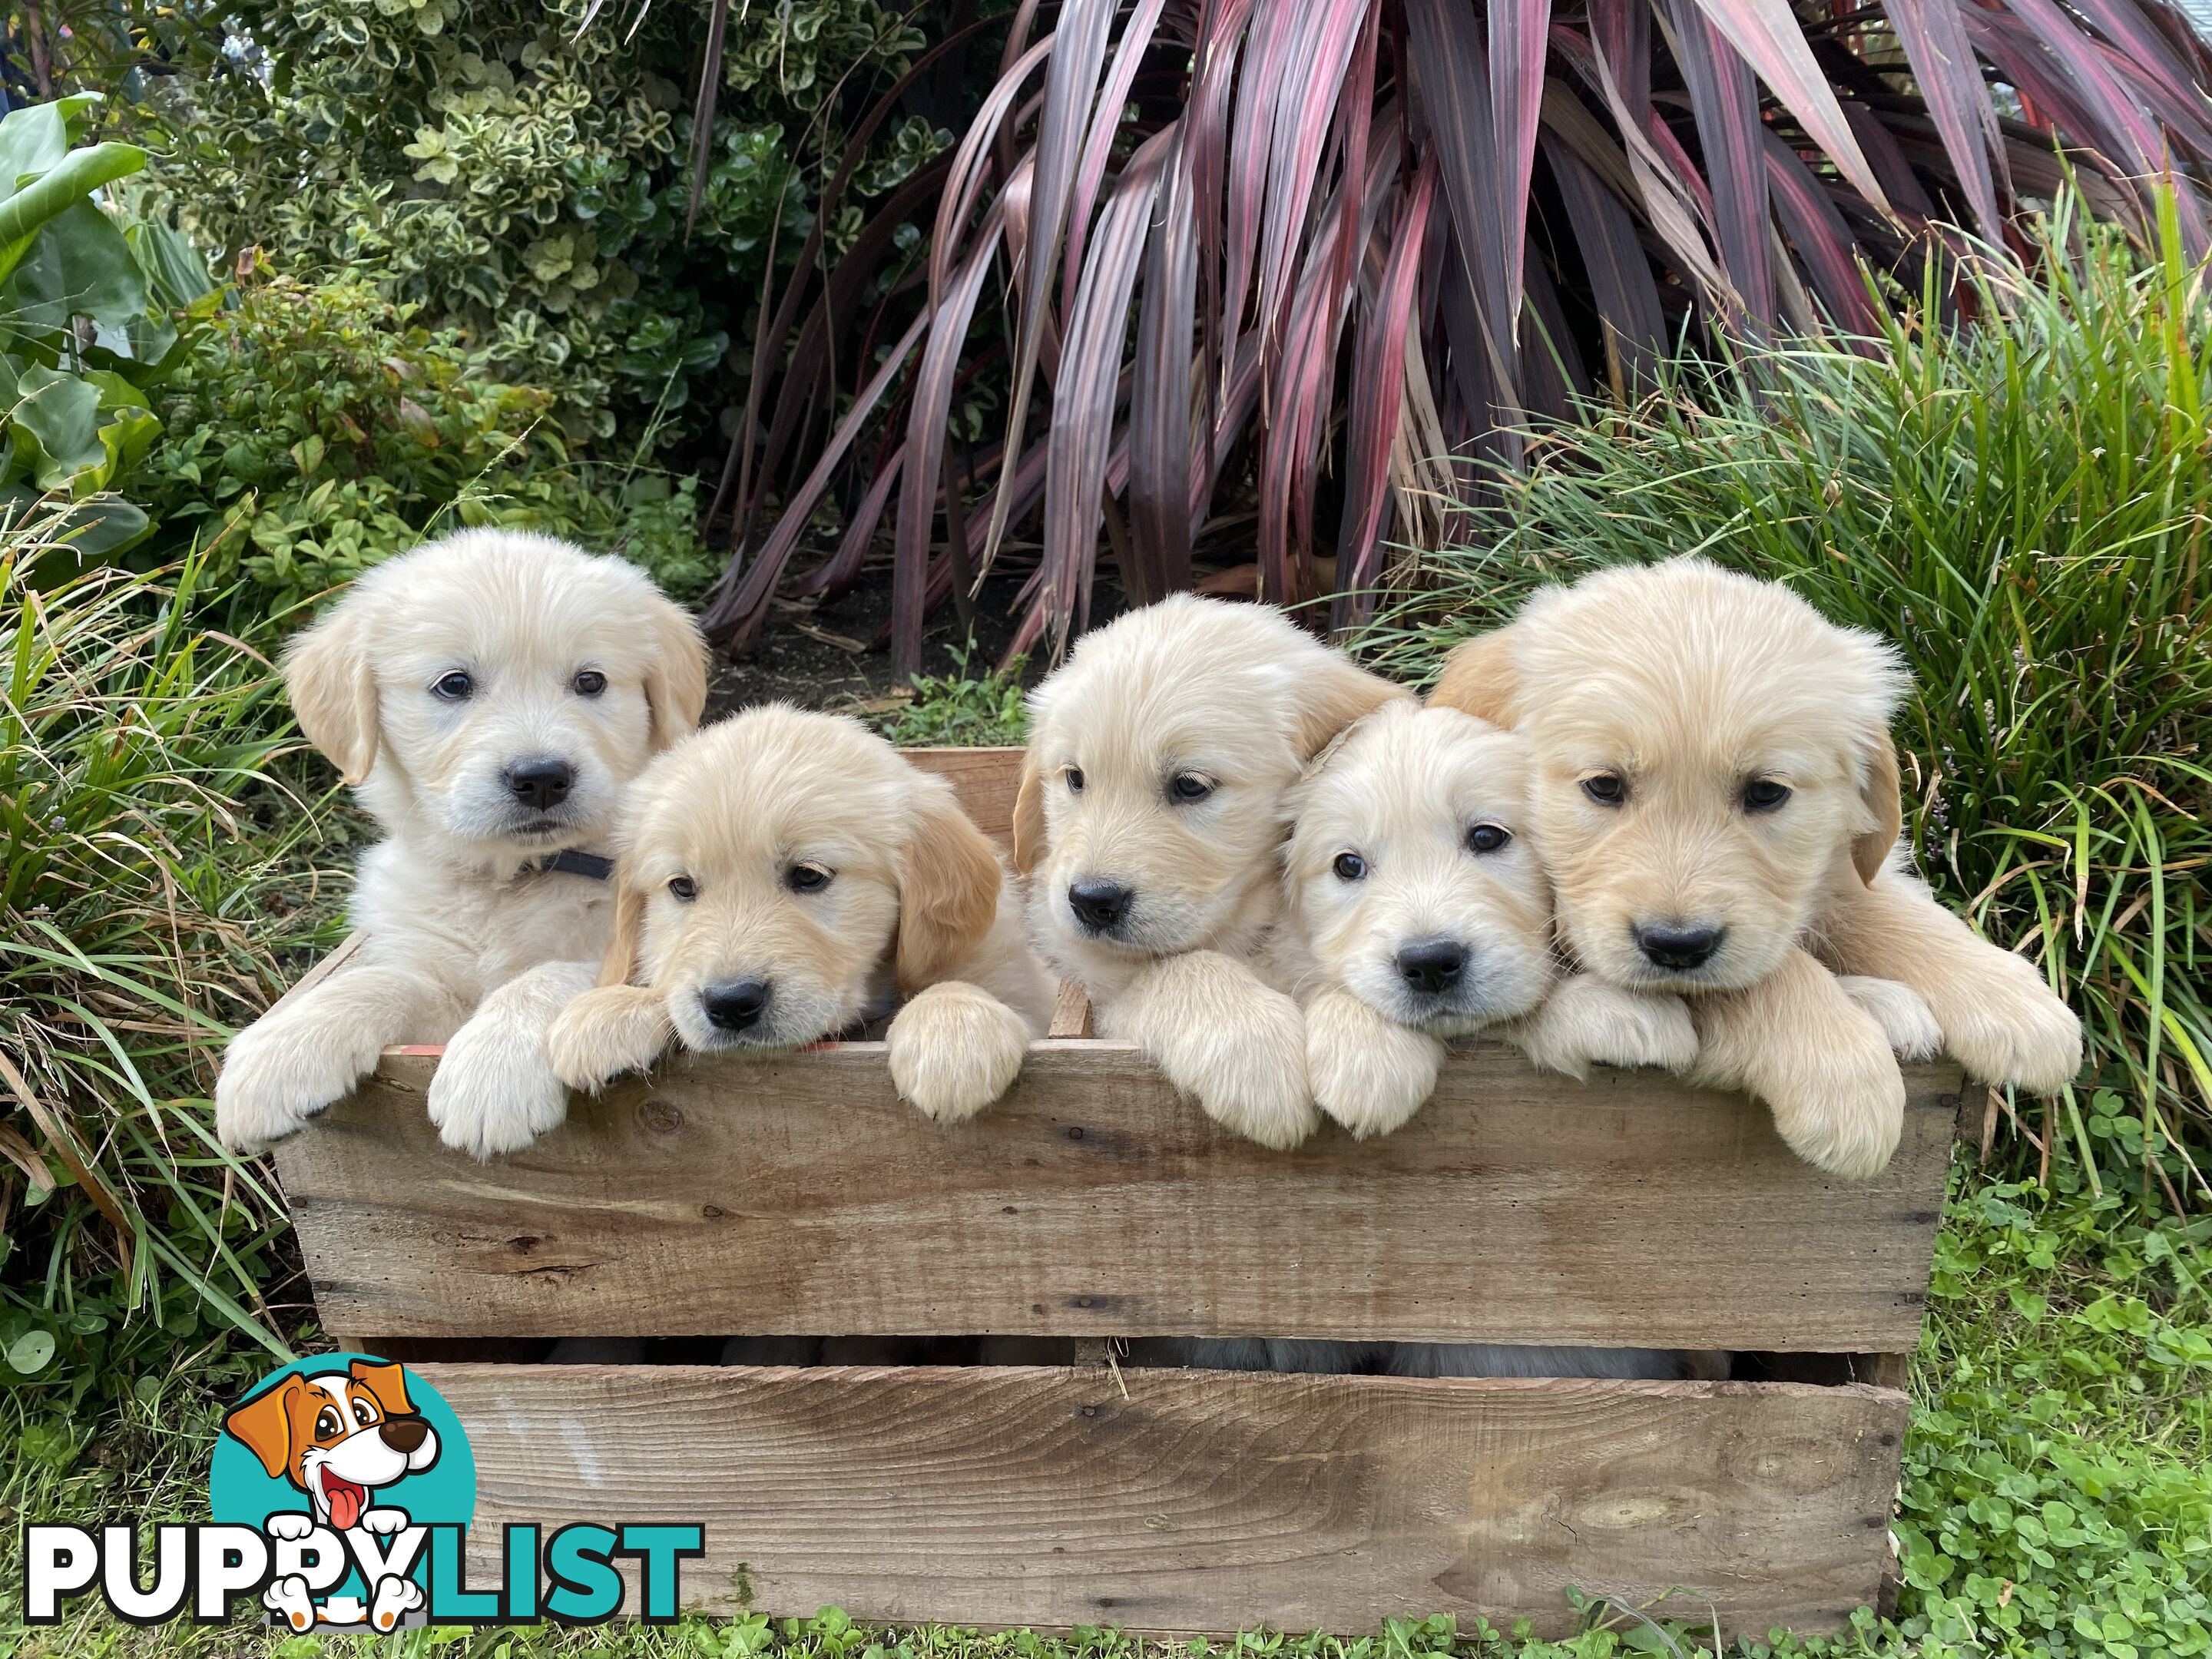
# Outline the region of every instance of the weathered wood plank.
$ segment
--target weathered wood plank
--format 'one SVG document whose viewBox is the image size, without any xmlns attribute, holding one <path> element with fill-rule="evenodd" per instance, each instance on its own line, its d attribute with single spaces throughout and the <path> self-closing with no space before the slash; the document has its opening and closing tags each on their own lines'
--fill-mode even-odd
<svg viewBox="0 0 2212 1659">
<path fill-rule="evenodd" d="M 1894 1390 L 1777 1384 L 1401 1380 L 1123 1370 L 1080 1369 L 751 1369 L 422 1366 L 462 1418 L 477 1462 L 481 1583 L 505 1521 L 702 1522 L 708 1554 L 684 1569 L 692 1604 L 732 1609 L 741 1576 L 757 1609 L 801 1615 L 833 1602 L 862 1620 L 1049 1626 L 1113 1623 L 1143 1631 L 1221 1633 L 1248 1626 L 1368 1632 L 1385 1616 L 1440 1611 L 1567 1629 L 1566 1585 L 1643 1602 L 1679 1585 L 1670 1612 L 1741 1632 L 1833 1631 L 1878 1593 L 1907 1401 Z"/>
<path fill-rule="evenodd" d="M 919 748 L 902 750 L 907 759 L 921 769 L 948 779 L 963 810 L 985 834 L 1010 853 L 1012 820 L 1023 750 L 1018 748 Z"/>
<path fill-rule="evenodd" d="M 1887 1172 L 1864 1184 L 1832 1181 L 1790 1155 L 1762 1108 L 1650 1073 L 1598 1072 L 1587 1085 L 1535 1072 L 1510 1049 L 1480 1044 L 1454 1056 L 1431 1102 L 1399 1133 L 1359 1144 L 1332 1127 L 1291 1154 L 1263 1151 L 1217 1129 L 1125 1044 L 1063 1041 L 1036 1045 L 1010 1097 L 969 1124 L 938 1127 L 896 1100 L 878 1044 L 851 1044 L 768 1060 L 678 1059 L 661 1073 L 573 1103 L 569 1121 L 524 1153 L 481 1166 L 439 1146 L 422 1108 L 434 1058 L 389 1053 L 374 1079 L 276 1152 L 324 1320 L 330 1328 L 398 1336 L 770 1334 L 1265 1334 L 1826 1352 L 1905 1352 L 1916 1346 L 1960 1084 L 1956 1067 L 1914 1067 L 1904 1142 Z"/>
</svg>

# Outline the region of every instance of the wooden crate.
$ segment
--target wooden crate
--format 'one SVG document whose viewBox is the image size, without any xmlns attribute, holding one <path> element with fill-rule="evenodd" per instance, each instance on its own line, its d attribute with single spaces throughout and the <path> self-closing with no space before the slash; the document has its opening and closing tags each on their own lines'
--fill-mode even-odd
<svg viewBox="0 0 2212 1659">
<path fill-rule="evenodd" d="M 507 1521 L 703 1521 L 708 1554 L 685 1573 L 693 1605 L 805 1613 L 831 1601 L 861 1619 L 1217 1632 L 1255 1624 L 1364 1632 L 1388 1615 L 1442 1611 L 1563 1629 L 1568 1584 L 1718 1621 L 1724 1631 L 1831 1630 L 1881 1595 L 1906 1408 L 1901 1356 L 1916 1346 L 1961 1081 L 1954 1066 L 1911 1067 L 1904 1141 L 1887 1172 L 1868 1183 L 1835 1182 L 1790 1155 L 1761 1107 L 1647 1073 L 1600 1073 L 1587 1085 L 1540 1073 L 1496 1044 L 1455 1052 L 1431 1103 L 1396 1135 L 1358 1144 L 1332 1127 L 1287 1155 L 1232 1139 L 1186 1103 L 1126 1044 L 1063 1037 L 1038 1043 L 1010 1097 L 971 1123 L 942 1129 L 896 1101 L 878 1043 L 845 1043 L 769 1060 L 683 1059 L 572 1107 L 569 1122 L 524 1153 L 482 1166 L 439 1147 L 422 1107 L 435 1050 L 392 1050 L 364 1086 L 276 1153 L 324 1322 L 347 1345 L 410 1359 L 469 1426 L 482 1494 L 471 1540 L 488 1566 Z M 482 1360 L 561 1336 L 686 1337 L 726 1334 L 1097 1337 L 1251 1334 L 1731 1349 L 1765 1380 L 1714 1382 L 1390 1379 L 1143 1370 L 1109 1364 L 1095 1340 L 1076 1366 L 555 1366 Z M 1008 823 L 1015 751 L 925 751 L 994 835 Z"/>
</svg>

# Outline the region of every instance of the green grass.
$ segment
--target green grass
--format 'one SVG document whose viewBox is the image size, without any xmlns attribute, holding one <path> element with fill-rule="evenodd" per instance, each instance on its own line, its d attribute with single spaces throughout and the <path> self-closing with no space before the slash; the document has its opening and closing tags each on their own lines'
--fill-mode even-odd
<svg viewBox="0 0 2212 1659">
<path fill-rule="evenodd" d="M 958 672 L 949 676 L 913 676 L 913 696 L 904 705 L 876 718 L 877 726 L 889 739 L 902 746 L 1017 746 L 1027 740 L 1028 718 L 1022 681 L 1026 659 L 972 676 L 969 671 L 981 653 L 971 645 L 968 649 L 954 648 L 951 653 Z"/>
</svg>

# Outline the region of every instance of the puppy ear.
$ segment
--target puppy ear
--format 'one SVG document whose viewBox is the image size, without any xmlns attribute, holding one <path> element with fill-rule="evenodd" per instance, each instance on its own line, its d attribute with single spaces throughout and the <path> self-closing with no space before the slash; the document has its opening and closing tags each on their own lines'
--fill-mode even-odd
<svg viewBox="0 0 2212 1659">
<path fill-rule="evenodd" d="M 290 1401 L 305 1387 L 295 1375 L 234 1408 L 224 1419 L 224 1428 L 255 1454 L 267 1474 L 273 1478 L 289 1477 L 292 1450 Z"/>
<path fill-rule="evenodd" d="M 1359 668 L 1347 659 L 1331 651 L 1312 673 L 1301 680 L 1294 694 L 1295 745 L 1301 768 L 1309 763 L 1343 731 L 1364 716 L 1395 699 L 1409 696 L 1403 688 Z"/>
<path fill-rule="evenodd" d="M 369 653 L 367 626 L 357 598 L 342 600 L 328 617 L 294 638 L 284 654 L 283 670 L 289 697 L 302 732 L 313 744 L 337 767 L 343 782 L 349 786 L 362 783 L 373 769 L 380 739 L 378 691 Z"/>
<path fill-rule="evenodd" d="M 933 983 L 982 944 L 995 920 L 1003 872 L 993 845 L 960 809 L 949 787 L 933 778 L 916 793 L 913 825 L 902 853 L 895 967 L 899 990 L 906 994 Z"/>
<path fill-rule="evenodd" d="M 1045 854 L 1047 836 L 1042 780 L 1034 750 L 1024 752 L 1012 817 L 1013 858 L 1016 869 L 1024 875 L 1032 872 Z"/>
<path fill-rule="evenodd" d="M 1508 730 L 1516 722 L 1517 676 L 1510 659 L 1515 629 L 1510 625 L 1466 641 L 1451 653 L 1426 701 L 1431 705 L 1455 708 Z"/>
<path fill-rule="evenodd" d="M 1900 775 L 1894 746 L 1886 730 L 1878 733 L 1865 750 L 1866 772 L 1860 788 L 1865 819 L 1872 827 L 1852 837 L 1852 862 L 1863 884 L 1871 886 L 1900 836 L 1902 826 Z"/>
<path fill-rule="evenodd" d="M 349 1371 L 352 1379 L 372 1394 L 387 1416 L 415 1414 L 405 1391 L 404 1366 L 394 1364 L 374 1364 L 358 1359 L 349 1362 Z"/>
<path fill-rule="evenodd" d="M 708 690 L 708 653 L 695 618 L 674 603 L 658 598 L 652 604 L 648 633 L 653 649 L 644 674 L 644 687 L 651 717 L 651 746 L 658 753 L 696 729 L 704 708 Z"/>
<path fill-rule="evenodd" d="M 616 910 L 611 937 L 602 960 L 595 984 L 603 988 L 635 983 L 647 896 L 634 888 L 626 878 L 628 872 L 619 864 L 611 877 L 616 894 Z"/>
</svg>

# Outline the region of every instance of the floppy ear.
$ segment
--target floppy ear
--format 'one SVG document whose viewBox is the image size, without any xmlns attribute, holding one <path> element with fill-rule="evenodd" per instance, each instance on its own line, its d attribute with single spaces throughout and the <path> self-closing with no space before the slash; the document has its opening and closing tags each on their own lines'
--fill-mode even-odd
<svg viewBox="0 0 2212 1659">
<path fill-rule="evenodd" d="M 696 620 L 680 606 L 658 598 L 653 603 L 648 630 L 653 649 L 644 676 L 644 688 L 651 715 L 651 745 L 656 754 L 695 729 L 703 712 L 708 691 L 708 654 Z"/>
<path fill-rule="evenodd" d="M 1336 736 L 1359 719 L 1392 700 L 1411 695 L 1401 687 L 1358 667 L 1347 659 L 1332 651 L 1316 667 L 1316 671 L 1302 678 L 1293 692 L 1294 745 L 1302 768 L 1315 758 Z"/>
<path fill-rule="evenodd" d="M 916 792 L 913 827 L 902 852 L 895 967 L 901 994 L 908 994 L 933 983 L 982 944 L 995 919 L 1003 872 L 993 845 L 960 809 L 949 787 L 935 779 Z"/>
<path fill-rule="evenodd" d="M 611 877 L 616 893 L 616 910 L 612 934 L 602 960 L 595 984 L 603 988 L 635 983 L 647 896 L 626 881 L 627 871 L 618 864 Z"/>
<path fill-rule="evenodd" d="M 292 1448 L 289 1401 L 305 1387 L 296 1376 L 287 1377 L 282 1383 L 237 1406 L 224 1419 L 224 1428 L 255 1454 L 269 1476 L 289 1477 Z"/>
<path fill-rule="evenodd" d="M 368 648 L 367 625 L 356 599 L 343 599 L 327 617 L 294 638 L 283 658 L 283 672 L 289 697 L 302 731 L 313 744 L 337 767 L 343 782 L 351 787 L 365 781 L 373 769 L 380 738 L 378 691 Z"/>
<path fill-rule="evenodd" d="M 1047 836 L 1042 781 L 1035 750 L 1025 751 L 1012 816 L 1013 858 L 1017 871 L 1025 875 L 1032 872 L 1045 854 Z"/>
<path fill-rule="evenodd" d="M 353 1381 L 367 1389 L 389 1416 L 415 1414 L 405 1391 L 404 1366 L 394 1364 L 374 1364 L 357 1359 L 349 1363 L 349 1370 Z"/>
<path fill-rule="evenodd" d="M 1517 675 L 1510 661 L 1514 629 L 1510 625 L 1467 640 L 1451 653 L 1427 700 L 1430 704 L 1457 709 L 1504 728 L 1511 729 L 1516 719 Z"/>
<path fill-rule="evenodd" d="M 1902 832 L 1900 776 L 1894 746 L 1886 730 L 1877 734 L 1865 752 L 1866 771 L 1861 787 L 1861 799 L 1866 818 L 1873 827 L 1852 837 L 1852 862 L 1863 884 L 1872 885 Z"/>
</svg>

